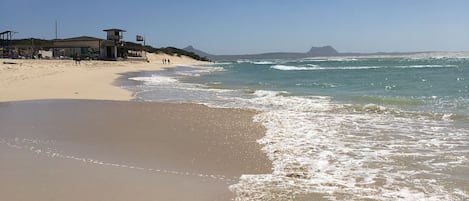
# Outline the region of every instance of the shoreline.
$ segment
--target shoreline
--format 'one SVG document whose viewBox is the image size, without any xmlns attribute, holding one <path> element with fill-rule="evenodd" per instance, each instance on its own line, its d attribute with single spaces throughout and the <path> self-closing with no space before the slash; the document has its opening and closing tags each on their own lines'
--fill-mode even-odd
<svg viewBox="0 0 469 201">
<path fill-rule="evenodd" d="M 265 128 L 259 123 L 252 122 L 257 111 L 237 109 L 211 108 L 202 104 L 188 103 L 135 102 L 133 92 L 122 87 L 122 77 L 145 71 L 154 71 L 178 66 L 177 64 L 193 65 L 208 64 L 185 58 L 171 58 L 173 65 L 162 65 L 159 59 L 168 55 L 152 55 L 151 63 L 132 62 L 82 61 L 81 65 L 75 65 L 74 61 L 52 60 L 11 60 L 14 64 L 4 64 L 5 59 L 0 60 L 0 159 L 4 165 L 0 166 L 0 180 L 7 185 L 0 189 L 0 193 L 9 200 L 66 199 L 77 196 L 82 200 L 147 200 L 151 199 L 174 200 L 233 200 L 235 195 L 228 187 L 236 183 L 242 174 L 270 174 L 273 165 L 256 141 L 265 135 Z"/>
</svg>

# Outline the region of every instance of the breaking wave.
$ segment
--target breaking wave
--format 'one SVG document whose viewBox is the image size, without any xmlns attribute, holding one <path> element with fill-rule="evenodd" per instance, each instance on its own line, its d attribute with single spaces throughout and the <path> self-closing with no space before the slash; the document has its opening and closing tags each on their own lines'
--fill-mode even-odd
<svg viewBox="0 0 469 201">
<path fill-rule="evenodd" d="M 315 65 L 309 64 L 311 65 L 303 66 L 298 66 L 278 65 L 274 65 L 270 68 L 274 69 L 286 71 L 291 71 L 312 70 L 353 70 L 372 69 L 376 69 L 395 68 L 405 69 L 407 68 L 411 69 L 412 68 L 455 68 L 459 66 L 455 65 L 419 65 L 397 66 L 356 66 L 334 67 L 323 67 L 316 65 Z"/>
<path fill-rule="evenodd" d="M 262 123 L 267 129 L 266 136 L 258 142 L 264 146 L 263 150 L 273 162 L 274 169 L 271 175 L 243 175 L 239 183 L 230 187 L 237 195 L 239 200 L 255 200 L 261 196 L 265 200 L 292 200 L 296 195 L 316 193 L 331 200 L 360 200 L 364 199 L 383 200 L 463 200 L 469 198 L 469 193 L 456 186 L 448 187 L 436 182 L 434 178 L 442 178 L 450 176 L 448 171 L 469 165 L 466 148 L 469 143 L 461 140 L 468 138 L 469 130 L 451 128 L 448 121 L 441 121 L 418 114 L 401 112 L 377 105 L 367 105 L 351 110 L 349 106 L 333 103 L 329 97 L 304 97 L 282 96 L 280 92 L 262 92 L 255 98 L 248 100 L 246 104 L 265 111 L 255 117 L 255 121 Z"/>
</svg>

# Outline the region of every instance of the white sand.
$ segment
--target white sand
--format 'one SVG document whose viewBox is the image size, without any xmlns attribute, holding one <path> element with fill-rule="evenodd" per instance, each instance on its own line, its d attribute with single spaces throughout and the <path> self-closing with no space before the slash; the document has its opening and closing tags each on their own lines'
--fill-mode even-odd
<svg viewBox="0 0 469 201">
<path fill-rule="evenodd" d="M 158 70 L 162 68 L 180 65 L 195 65 L 207 63 L 183 56 L 180 57 L 163 54 L 154 54 L 148 53 L 147 56 L 150 62 L 130 61 L 81 61 L 81 64 L 77 65 L 71 60 L 22 60 L 0 59 L 0 102 L 5 101 L 45 99 L 88 99 L 111 100 L 128 100 L 132 99 L 132 92 L 114 85 L 113 82 L 123 73 L 131 71 L 150 70 Z M 171 60 L 171 64 L 162 64 L 163 57 Z M 5 64 L 10 62 L 17 64 Z"/>
</svg>

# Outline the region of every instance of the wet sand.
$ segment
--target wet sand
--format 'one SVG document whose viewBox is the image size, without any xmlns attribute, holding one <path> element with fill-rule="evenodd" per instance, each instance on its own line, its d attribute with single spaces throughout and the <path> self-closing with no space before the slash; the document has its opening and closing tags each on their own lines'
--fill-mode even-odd
<svg viewBox="0 0 469 201">
<path fill-rule="evenodd" d="M 0 103 L 0 194 L 2 200 L 16 201 L 41 200 L 117 200 L 229 200 L 234 197 L 227 187 L 236 182 L 241 174 L 259 174 L 271 172 L 271 163 L 261 151 L 256 141 L 264 135 L 264 128 L 260 125 L 252 122 L 253 111 L 234 109 L 216 109 L 194 104 L 154 103 L 127 101 L 69 100 L 42 100 L 38 101 L 6 102 Z"/>
</svg>

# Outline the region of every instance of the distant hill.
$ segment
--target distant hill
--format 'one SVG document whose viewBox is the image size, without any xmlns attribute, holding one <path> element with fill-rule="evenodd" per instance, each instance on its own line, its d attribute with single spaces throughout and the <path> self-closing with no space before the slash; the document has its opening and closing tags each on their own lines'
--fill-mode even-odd
<svg viewBox="0 0 469 201">
<path fill-rule="evenodd" d="M 184 50 L 199 55 L 202 57 L 207 58 L 211 60 L 228 60 L 251 59 L 292 59 L 312 57 L 321 57 L 344 56 L 401 56 L 417 54 L 426 53 L 431 53 L 430 51 L 416 52 L 388 52 L 366 53 L 341 53 L 331 46 L 316 47 L 312 47 L 309 51 L 305 53 L 285 52 L 280 52 L 266 53 L 256 54 L 234 55 L 217 55 L 211 54 L 195 48 L 192 45 L 182 49 Z"/>
<path fill-rule="evenodd" d="M 196 49 L 192 46 L 191 45 L 182 49 L 188 52 L 191 52 L 195 54 L 200 56 L 201 57 L 211 58 L 212 57 L 216 55 L 213 55 L 200 50 Z"/>
<path fill-rule="evenodd" d="M 306 54 L 310 56 L 334 56 L 339 54 L 340 53 L 331 46 L 324 46 L 322 47 L 312 47 Z"/>
<path fill-rule="evenodd" d="M 264 53 L 258 54 L 233 55 L 215 55 L 207 53 L 201 50 L 197 49 L 192 46 L 187 46 L 189 47 L 183 48 L 183 50 L 194 53 L 203 57 L 213 60 L 226 60 L 249 59 L 277 59 L 300 58 L 320 56 L 336 56 L 340 54 L 331 46 L 317 47 L 312 47 L 309 51 L 305 53 L 283 52 Z"/>
</svg>

